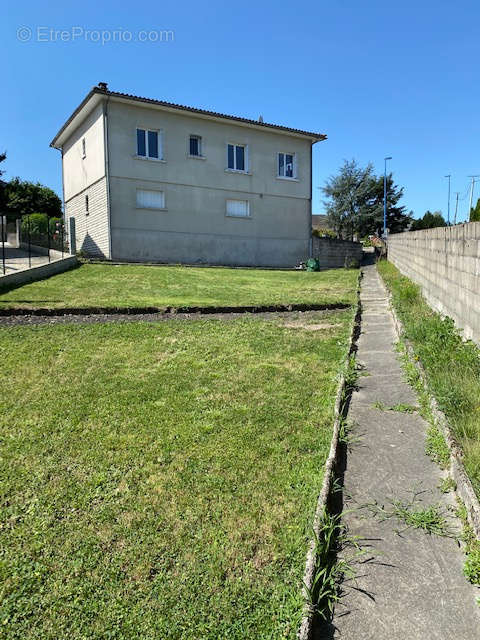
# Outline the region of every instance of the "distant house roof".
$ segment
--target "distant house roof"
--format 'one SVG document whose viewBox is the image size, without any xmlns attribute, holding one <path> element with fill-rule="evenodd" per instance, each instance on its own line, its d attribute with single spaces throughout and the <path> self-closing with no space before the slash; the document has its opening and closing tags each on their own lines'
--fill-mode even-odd
<svg viewBox="0 0 480 640">
<path fill-rule="evenodd" d="M 312 217 L 312 228 L 315 229 L 327 229 L 329 228 L 327 215 L 323 214 L 313 214 Z"/>
<path fill-rule="evenodd" d="M 240 117 L 177 104 L 108 90 L 107 83 L 101 83 L 93 87 L 81 103 L 64 124 L 49 145 L 60 149 L 64 140 L 69 134 L 103 98 L 107 97 L 119 102 L 135 102 L 163 108 L 167 110 L 174 110 L 187 112 L 211 119 L 223 119 L 233 121 L 237 123 L 261 129 L 271 129 L 299 137 L 308 138 L 314 143 L 328 138 L 325 134 L 306 131 L 280 125 L 263 122 L 263 119 L 255 120 Z"/>
</svg>

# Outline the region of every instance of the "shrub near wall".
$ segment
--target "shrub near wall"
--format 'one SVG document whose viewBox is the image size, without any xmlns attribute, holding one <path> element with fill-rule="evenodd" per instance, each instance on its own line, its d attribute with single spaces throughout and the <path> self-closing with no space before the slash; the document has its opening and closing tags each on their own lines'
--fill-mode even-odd
<svg viewBox="0 0 480 640">
<path fill-rule="evenodd" d="M 50 247 L 61 251 L 62 239 L 62 228 L 63 222 L 61 218 L 55 217 L 49 217 L 45 214 L 41 213 L 33 213 L 22 217 L 21 228 L 21 243 L 28 243 L 30 235 L 30 244 L 41 247 Z"/>
</svg>

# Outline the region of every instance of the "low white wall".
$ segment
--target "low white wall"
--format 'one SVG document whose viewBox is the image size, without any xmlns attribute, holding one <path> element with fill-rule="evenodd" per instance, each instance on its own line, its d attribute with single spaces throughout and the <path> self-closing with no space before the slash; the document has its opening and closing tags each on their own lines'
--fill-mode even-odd
<svg viewBox="0 0 480 640">
<path fill-rule="evenodd" d="M 464 336 L 473 340 L 480 344 L 480 221 L 453 226 L 391 235 L 388 242 L 388 259 L 405 275 L 421 286 L 423 294 L 433 308 L 443 314 L 452 318 L 463 331 Z"/>
<path fill-rule="evenodd" d="M 68 270 L 72 268 L 77 264 L 77 260 L 76 256 L 68 256 L 68 257 L 44 264 L 5 275 L 0 277 L 0 290 L 7 287 L 18 286 L 30 282 L 43 279 L 48 277 Z"/>
</svg>

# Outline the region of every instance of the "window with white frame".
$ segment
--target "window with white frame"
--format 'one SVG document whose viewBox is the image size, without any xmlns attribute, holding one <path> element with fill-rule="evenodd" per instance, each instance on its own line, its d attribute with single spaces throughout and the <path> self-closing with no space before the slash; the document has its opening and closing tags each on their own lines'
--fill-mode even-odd
<svg viewBox="0 0 480 640">
<path fill-rule="evenodd" d="M 202 140 L 201 136 L 195 135 L 190 135 L 189 142 L 189 156 L 202 157 Z"/>
<path fill-rule="evenodd" d="M 136 194 L 136 204 L 137 208 L 152 209 L 165 209 L 165 195 L 163 191 L 137 189 Z"/>
<path fill-rule="evenodd" d="M 136 132 L 137 134 L 137 156 L 146 158 L 159 159 L 163 159 L 162 139 L 161 132 L 157 130 L 152 130 L 137 128 Z"/>
<path fill-rule="evenodd" d="M 297 177 L 296 157 L 296 153 L 286 153 L 282 152 L 278 154 L 278 177 L 285 178 L 289 178 L 293 179 Z"/>
<path fill-rule="evenodd" d="M 248 150 L 247 145 L 229 143 L 227 146 L 227 169 L 235 171 L 247 172 L 248 168 Z"/>
<path fill-rule="evenodd" d="M 82 138 L 82 158 L 85 158 L 86 156 L 86 142 L 85 138 Z"/>
<path fill-rule="evenodd" d="M 234 217 L 243 217 L 247 218 L 250 217 L 250 211 L 249 202 L 246 200 L 226 200 L 226 215 Z"/>
</svg>

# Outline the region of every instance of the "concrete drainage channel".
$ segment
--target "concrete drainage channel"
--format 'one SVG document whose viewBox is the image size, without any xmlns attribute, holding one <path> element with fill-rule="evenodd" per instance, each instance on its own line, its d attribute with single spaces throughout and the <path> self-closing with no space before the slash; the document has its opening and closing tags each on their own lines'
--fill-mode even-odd
<svg viewBox="0 0 480 640">
<path fill-rule="evenodd" d="M 475 600 L 480 594 L 463 575 L 464 552 L 458 545 L 461 526 L 455 514 L 455 502 L 440 490 L 442 475 L 438 467 L 423 453 L 427 424 L 417 412 L 417 396 L 404 379 L 404 373 L 392 346 L 401 338 L 402 326 L 390 306 L 390 300 L 375 266 L 365 268 L 356 322 L 351 337 L 349 370 L 341 379 L 336 398 L 334 430 L 322 488 L 314 519 L 314 535 L 309 547 L 304 578 L 305 609 L 298 635 L 299 640 L 344 638 L 348 640 L 404 640 L 408 638 L 448 640 L 469 640 L 479 636 L 480 610 Z M 456 483 L 458 493 L 465 505 L 470 525 L 477 535 L 480 512 L 477 498 L 463 468 L 460 455 L 443 416 L 432 398 L 432 409 L 443 430 L 451 452 L 450 473 Z M 354 367 L 359 377 L 355 383 Z"/>
</svg>

